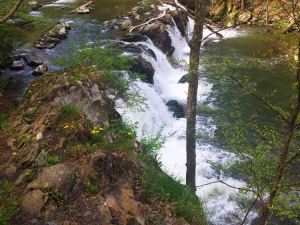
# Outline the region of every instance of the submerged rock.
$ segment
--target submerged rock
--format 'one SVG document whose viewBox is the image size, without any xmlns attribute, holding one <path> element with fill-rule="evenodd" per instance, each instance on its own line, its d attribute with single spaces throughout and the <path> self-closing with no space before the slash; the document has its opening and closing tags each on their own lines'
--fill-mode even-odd
<svg viewBox="0 0 300 225">
<path fill-rule="evenodd" d="M 186 74 L 185 75 L 184 74 L 178 82 L 179 83 L 188 83 L 189 76 L 190 75 Z"/>
<path fill-rule="evenodd" d="M 168 105 L 169 110 L 173 112 L 173 117 L 178 118 L 184 118 L 185 116 L 184 110 L 182 105 L 181 105 L 175 100 L 171 100 L 166 103 L 167 107 Z"/>
</svg>

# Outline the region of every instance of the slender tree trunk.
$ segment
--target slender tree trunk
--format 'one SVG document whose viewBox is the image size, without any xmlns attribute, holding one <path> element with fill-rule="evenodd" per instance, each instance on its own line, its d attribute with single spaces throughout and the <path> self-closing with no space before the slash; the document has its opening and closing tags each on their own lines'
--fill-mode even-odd
<svg viewBox="0 0 300 225">
<path fill-rule="evenodd" d="M 186 185 L 195 191 L 196 189 L 195 177 L 196 165 L 196 116 L 197 100 L 198 80 L 199 68 L 200 50 L 203 34 L 203 28 L 205 16 L 205 7 L 207 0 L 195 0 L 195 21 L 192 40 L 189 43 L 190 49 L 190 59 L 188 72 L 189 76 L 189 81 L 187 101 L 187 120 L 186 143 L 187 162 L 186 164 L 187 168 L 186 177 Z"/>
<path fill-rule="evenodd" d="M 18 0 L 12 10 L 4 17 L 0 19 L 0 24 L 4 23 L 5 22 L 14 15 L 14 14 L 20 6 L 23 1 L 24 0 Z"/>
</svg>

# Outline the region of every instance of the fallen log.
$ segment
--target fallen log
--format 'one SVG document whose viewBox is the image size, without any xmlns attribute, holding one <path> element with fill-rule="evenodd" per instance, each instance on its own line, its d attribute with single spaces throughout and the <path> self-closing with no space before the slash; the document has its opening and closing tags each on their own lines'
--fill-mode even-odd
<svg viewBox="0 0 300 225">
<path fill-rule="evenodd" d="M 135 29 L 138 27 L 144 26 L 148 24 L 152 21 L 163 17 L 164 15 L 165 17 L 166 11 L 165 9 L 162 14 L 157 17 L 153 18 L 146 22 L 133 27 L 129 30 L 129 34 L 130 33 Z"/>
<path fill-rule="evenodd" d="M 75 13 L 81 9 L 87 7 L 92 4 L 92 1 L 90 1 L 88 2 L 73 10 L 69 12 L 69 14 L 74 13 Z"/>
</svg>

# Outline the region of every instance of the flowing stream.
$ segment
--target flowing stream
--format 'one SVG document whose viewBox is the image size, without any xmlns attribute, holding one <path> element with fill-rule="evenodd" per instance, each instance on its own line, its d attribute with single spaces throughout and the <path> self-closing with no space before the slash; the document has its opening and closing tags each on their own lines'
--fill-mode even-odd
<svg viewBox="0 0 300 225">
<path fill-rule="evenodd" d="M 167 136 L 173 133 L 167 140 L 164 146 L 159 152 L 161 160 L 166 171 L 184 182 L 186 169 L 185 164 L 186 159 L 185 146 L 186 118 L 178 119 L 174 118 L 165 103 L 170 100 L 176 100 L 185 107 L 188 85 L 177 83 L 186 72 L 181 66 L 173 67 L 167 57 L 149 41 L 137 43 L 148 47 L 156 54 L 156 60 L 145 53 L 141 55 L 152 64 L 155 70 L 154 85 L 136 81 L 134 85 L 147 100 L 143 111 L 127 108 L 123 101 L 119 100 L 116 105 L 118 110 L 127 121 L 138 122 L 138 137 L 155 135 L 160 131 Z M 212 167 L 209 162 L 218 163 L 225 163 L 235 158 L 233 154 L 227 151 L 222 142 L 211 138 L 217 136 L 219 132 L 214 120 L 215 115 L 211 113 L 198 113 L 197 120 L 197 127 L 201 135 L 197 144 L 197 162 L 196 181 L 198 186 L 210 183 L 197 189 L 197 194 L 204 200 L 208 213 L 209 218 L 212 224 L 237 224 L 231 215 L 235 214 L 242 218 L 245 212 L 240 208 L 240 201 L 236 196 L 236 191 L 220 183 L 212 183 L 218 180 L 222 180 L 233 186 L 240 187 L 245 182 L 224 176 L 222 172 Z M 48 5 L 37 12 L 33 12 L 34 15 L 50 17 L 55 21 L 68 21 L 72 28 L 67 39 L 63 40 L 56 48 L 48 50 L 33 49 L 31 42 L 18 49 L 16 53 L 32 52 L 43 57 L 44 61 L 50 64 L 56 58 L 70 50 L 72 44 L 94 42 L 111 37 L 112 33 L 107 27 L 107 21 L 113 19 L 115 15 L 127 12 L 137 5 L 149 6 L 153 1 L 146 0 L 141 3 L 136 0 L 129 0 L 125 1 L 119 0 L 95 1 L 95 9 L 88 15 L 80 15 L 68 14 L 66 13 L 84 3 L 78 0 L 59 0 L 54 4 Z M 257 112 L 260 116 L 261 123 L 275 123 L 270 119 L 273 115 L 257 101 L 232 84 L 212 79 L 206 71 L 204 62 L 201 63 L 198 96 L 199 104 L 212 109 L 222 108 L 228 110 L 239 109 L 245 117 Z M 222 62 L 223 57 L 229 56 L 233 59 L 239 60 L 251 58 L 256 51 L 267 51 L 270 45 L 261 44 L 261 40 L 256 37 L 264 34 L 263 29 L 250 27 L 228 29 L 222 32 L 224 39 L 220 41 L 214 34 L 208 38 L 202 50 L 204 53 L 203 58 L 214 60 L 218 63 Z M 276 102 L 283 102 L 285 95 L 292 80 L 289 73 L 283 69 L 277 59 L 269 58 L 274 61 L 268 68 L 252 68 L 241 72 L 250 77 L 254 88 L 262 92 L 266 93 L 277 88 L 280 95 L 276 98 Z M 21 98 L 25 87 L 35 78 L 26 70 L 14 75 L 12 84 L 6 94 L 16 98 Z M 176 28 L 170 27 L 168 29 L 173 45 L 176 49 L 173 55 L 175 59 L 188 61 L 189 48 L 185 40 Z M 38 34 L 34 32 L 29 39 L 36 40 Z M 192 31 L 193 23 L 191 19 L 188 26 Z M 204 36 L 209 35 L 209 31 L 205 30 Z M 251 214 L 249 221 L 257 215 Z M 233 101 L 240 101 L 238 105 Z"/>
</svg>

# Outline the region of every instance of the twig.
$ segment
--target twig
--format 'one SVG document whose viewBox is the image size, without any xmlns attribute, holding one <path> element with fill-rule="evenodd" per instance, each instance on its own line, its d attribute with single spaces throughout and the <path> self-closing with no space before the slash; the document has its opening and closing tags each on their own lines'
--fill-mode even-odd
<svg viewBox="0 0 300 225">
<path fill-rule="evenodd" d="M 221 183 L 229 187 L 240 190 L 249 192 L 256 193 L 254 190 L 247 189 L 245 188 L 241 188 L 230 185 L 223 181 L 219 180 L 220 181 L 216 181 L 208 183 L 202 185 L 196 186 L 198 188 L 212 184 L 217 183 Z"/>
</svg>

